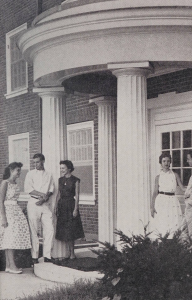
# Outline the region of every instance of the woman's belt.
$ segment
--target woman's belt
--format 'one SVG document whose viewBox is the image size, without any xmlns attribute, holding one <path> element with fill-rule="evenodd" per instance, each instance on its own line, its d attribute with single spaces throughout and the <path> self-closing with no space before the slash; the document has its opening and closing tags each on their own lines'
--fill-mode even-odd
<svg viewBox="0 0 192 300">
<path fill-rule="evenodd" d="M 176 193 L 164 192 L 160 191 L 157 193 L 166 195 L 170 196 L 174 196 L 175 194 Z"/>
</svg>

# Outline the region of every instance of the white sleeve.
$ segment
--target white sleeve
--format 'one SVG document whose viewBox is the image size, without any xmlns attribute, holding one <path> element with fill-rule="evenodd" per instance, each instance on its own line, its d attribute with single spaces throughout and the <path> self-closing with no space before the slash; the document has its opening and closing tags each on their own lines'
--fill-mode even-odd
<svg viewBox="0 0 192 300">
<path fill-rule="evenodd" d="M 53 178 L 51 174 L 50 178 L 49 191 L 49 192 L 53 193 L 55 188 Z"/>
<path fill-rule="evenodd" d="M 24 184 L 24 191 L 27 193 L 29 193 L 33 191 L 34 189 L 32 175 L 30 171 L 29 171 L 26 176 Z"/>
</svg>

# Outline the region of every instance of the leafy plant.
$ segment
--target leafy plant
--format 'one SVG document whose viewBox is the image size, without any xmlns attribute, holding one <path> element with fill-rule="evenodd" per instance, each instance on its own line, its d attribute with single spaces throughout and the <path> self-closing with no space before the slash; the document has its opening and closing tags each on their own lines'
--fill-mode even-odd
<svg viewBox="0 0 192 300">
<path fill-rule="evenodd" d="M 107 288 L 107 293 L 104 299 L 139 300 L 147 300 L 162 299 L 173 300 L 192 299 L 192 254 L 190 249 L 191 244 L 186 242 L 182 244 L 180 236 L 180 232 L 175 233 L 173 239 L 168 239 L 168 233 L 164 236 L 159 236 L 154 242 L 150 239 L 149 234 L 139 235 L 126 236 L 121 230 L 114 232 L 119 236 L 122 247 L 121 251 L 117 250 L 115 246 L 108 243 L 102 243 L 104 248 L 100 250 L 91 250 L 98 255 L 98 268 L 100 272 L 104 274 L 102 282 Z"/>
</svg>

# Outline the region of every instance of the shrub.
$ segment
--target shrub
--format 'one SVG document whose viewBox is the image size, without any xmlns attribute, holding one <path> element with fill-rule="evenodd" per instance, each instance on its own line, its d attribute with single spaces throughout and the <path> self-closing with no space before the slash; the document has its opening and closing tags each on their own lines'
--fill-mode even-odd
<svg viewBox="0 0 192 300">
<path fill-rule="evenodd" d="M 67 300 L 98 300 L 102 298 L 104 294 L 103 291 L 104 287 L 101 283 L 101 282 L 96 281 L 94 283 L 88 280 L 77 280 L 73 285 L 69 285 L 53 289 L 47 289 L 47 291 L 39 293 L 37 295 L 20 298 L 20 300 L 62 300 L 60 299 Z"/>
<path fill-rule="evenodd" d="M 122 245 L 122 251 L 118 251 L 115 246 L 108 243 L 103 243 L 104 248 L 101 250 L 91 250 L 98 255 L 98 270 L 104 274 L 102 281 L 107 290 L 105 299 L 138 300 L 147 300 L 162 299 L 173 300 L 192 299 L 192 254 L 190 248 L 190 243 L 181 243 L 180 234 L 178 231 L 172 239 L 168 239 L 168 233 L 164 237 L 160 236 L 154 241 L 149 238 L 149 234 L 127 236 L 121 231 L 115 231 L 120 238 Z"/>
</svg>

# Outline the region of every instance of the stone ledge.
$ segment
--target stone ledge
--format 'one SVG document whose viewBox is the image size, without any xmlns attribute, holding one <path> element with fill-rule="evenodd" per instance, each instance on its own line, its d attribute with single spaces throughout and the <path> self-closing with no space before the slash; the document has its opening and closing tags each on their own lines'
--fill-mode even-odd
<svg viewBox="0 0 192 300">
<path fill-rule="evenodd" d="M 88 272 L 77 270 L 66 267 L 58 266 L 51 263 L 47 263 L 41 262 L 39 264 L 35 264 L 34 269 L 34 274 L 38 277 L 43 278 L 41 279 L 48 280 L 54 282 L 66 283 L 67 284 L 72 284 L 76 281 L 80 279 L 82 279 L 94 281 L 103 277 L 103 275 L 96 271 Z"/>
</svg>

